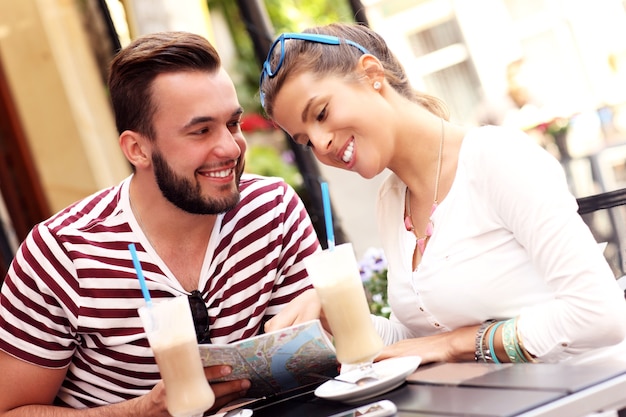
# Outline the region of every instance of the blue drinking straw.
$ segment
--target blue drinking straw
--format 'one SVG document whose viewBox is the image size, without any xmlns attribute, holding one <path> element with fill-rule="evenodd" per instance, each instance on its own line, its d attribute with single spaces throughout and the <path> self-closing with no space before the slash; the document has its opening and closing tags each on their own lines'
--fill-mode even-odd
<svg viewBox="0 0 626 417">
<path fill-rule="evenodd" d="M 322 182 L 321 184 L 322 198 L 327 238 L 328 245 L 328 249 L 333 252 L 335 245 L 334 231 L 332 220 L 331 207 L 328 186 L 327 182 Z"/>
<path fill-rule="evenodd" d="M 152 307 L 152 303 L 151 299 L 145 280 L 137 253 L 136 248 L 134 243 L 129 243 L 128 247 L 130 251 L 134 267 L 136 271 L 137 276 L 139 280 L 141 289 L 145 300 L 148 307 Z"/>
</svg>

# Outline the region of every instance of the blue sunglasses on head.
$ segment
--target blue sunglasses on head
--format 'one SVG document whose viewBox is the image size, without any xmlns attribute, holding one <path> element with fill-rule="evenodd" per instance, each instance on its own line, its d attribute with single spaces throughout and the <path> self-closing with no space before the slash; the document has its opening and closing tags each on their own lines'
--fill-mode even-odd
<svg viewBox="0 0 626 417">
<path fill-rule="evenodd" d="M 358 49 L 364 54 L 369 54 L 369 52 L 366 48 L 351 40 L 339 38 L 335 36 L 319 34 L 299 33 L 283 33 L 274 41 L 270 48 L 266 59 L 263 65 L 259 83 L 260 88 L 266 76 L 273 79 L 281 68 L 284 61 L 285 53 L 285 41 L 289 39 L 300 40 L 331 45 L 338 45 L 344 43 L 352 46 Z M 273 69 L 270 63 L 270 60 L 277 45 L 280 45 L 280 57 Z M 264 108 L 264 93 L 260 89 L 260 98 L 261 104 Z"/>
</svg>

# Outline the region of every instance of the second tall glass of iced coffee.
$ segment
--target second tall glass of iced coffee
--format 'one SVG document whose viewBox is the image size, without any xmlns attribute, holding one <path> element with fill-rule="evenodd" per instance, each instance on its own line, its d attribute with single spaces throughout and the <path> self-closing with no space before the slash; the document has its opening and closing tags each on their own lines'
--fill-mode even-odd
<svg viewBox="0 0 626 417">
<path fill-rule="evenodd" d="M 150 346 L 153 350 L 160 373 L 165 385 L 167 409 L 173 417 L 185 417 L 200 416 L 214 404 L 215 396 L 205 376 L 196 339 L 192 316 L 187 298 L 183 296 L 179 296 L 157 303 L 150 307 L 144 306 L 139 309 L 139 314 L 142 320 Z"/>
<path fill-rule="evenodd" d="M 324 250 L 304 259 L 305 266 L 315 289 L 321 301 L 323 311 L 331 330 L 338 361 L 343 365 L 358 365 L 363 371 L 370 372 L 373 359 L 380 353 L 383 347 L 383 342 L 373 326 L 370 313 L 352 244 L 346 243 L 335 246 L 333 250 Z"/>
</svg>

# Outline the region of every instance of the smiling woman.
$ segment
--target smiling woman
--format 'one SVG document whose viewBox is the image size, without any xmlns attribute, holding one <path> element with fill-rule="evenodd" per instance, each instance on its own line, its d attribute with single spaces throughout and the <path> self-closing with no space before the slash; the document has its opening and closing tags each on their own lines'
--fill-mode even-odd
<svg viewBox="0 0 626 417">
<path fill-rule="evenodd" d="M 337 23 L 305 29 L 307 36 L 280 38 L 268 55 L 260 87 L 268 115 L 300 144 L 310 144 L 311 151 L 321 163 L 371 179 L 386 169 L 392 170 L 380 187 L 376 199 L 377 228 L 389 265 L 387 269 L 389 306 L 394 310 L 390 318 L 372 317 L 386 345 L 378 360 L 418 354 L 424 362 L 479 361 L 498 363 L 555 362 L 567 360 L 573 363 L 621 355 L 626 351 L 626 322 L 618 319 L 626 314 L 626 304 L 610 269 L 588 227 L 583 223 L 559 162 L 522 131 L 494 126 L 463 126 L 450 121 L 443 102 L 411 87 L 407 73 L 380 35 L 363 25 Z M 340 44 L 316 41 L 316 36 L 330 36 L 340 40 Z"/>
</svg>

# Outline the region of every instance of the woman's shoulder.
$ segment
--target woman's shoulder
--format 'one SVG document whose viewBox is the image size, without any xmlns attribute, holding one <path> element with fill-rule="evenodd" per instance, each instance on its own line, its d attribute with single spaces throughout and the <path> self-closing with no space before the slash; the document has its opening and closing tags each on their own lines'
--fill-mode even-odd
<svg viewBox="0 0 626 417">
<path fill-rule="evenodd" d="M 486 125 L 484 126 L 476 127 L 469 129 L 464 139 L 463 144 L 464 148 L 469 145 L 476 147 L 498 145 L 505 146 L 519 140 L 533 142 L 531 137 L 521 130 L 508 127 L 491 125 Z"/>
<path fill-rule="evenodd" d="M 486 126 L 476 127 L 469 130 L 463 140 L 460 153 L 460 159 L 466 161 L 470 160 L 480 164 L 496 160 L 501 161 L 506 161 L 511 158 L 518 158 L 524 155 L 534 155 L 539 152 L 540 153 L 545 152 L 537 142 L 530 136 L 521 130 L 508 127 L 488 125 Z"/>
</svg>

